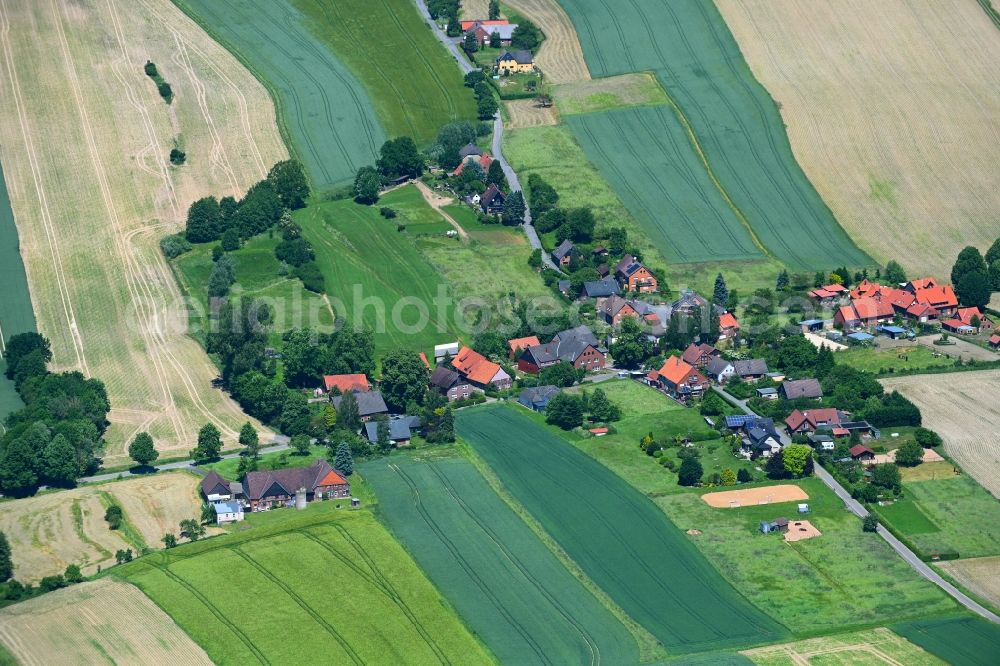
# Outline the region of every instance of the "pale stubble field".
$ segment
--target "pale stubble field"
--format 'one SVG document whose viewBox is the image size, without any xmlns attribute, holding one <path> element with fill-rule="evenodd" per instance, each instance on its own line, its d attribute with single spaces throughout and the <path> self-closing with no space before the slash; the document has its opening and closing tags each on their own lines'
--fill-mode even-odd
<svg viewBox="0 0 1000 666">
<path fill-rule="evenodd" d="M 167 0 L 89 0 L 73 3 L 44 0 L 29 3 L 0 0 L 0 160 L 4 165 L 39 329 L 51 339 L 56 370 L 76 370 L 105 381 L 112 404 L 106 463 L 124 462 L 126 442 L 138 431 L 149 430 L 161 451 L 173 456 L 192 448 L 199 426 L 213 421 L 230 444 L 245 417 L 236 404 L 210 384 L 218 373 L 200 346 L 186 334 L 186 317 L 173 276 L 157 245 L 160 237 L 180 230 L 190 202 L 208 194 L 239 196 L 287 153 L 276 126 L 273 106 L 264 88 L 231 56 Z M 142 68 L 148 58 L 154 61 L 175 92 L 172 105 L 165 104 Z M 173 168 L 167 157 L 175 142 L 187 152 L 187 165 Z"/>
</svg>

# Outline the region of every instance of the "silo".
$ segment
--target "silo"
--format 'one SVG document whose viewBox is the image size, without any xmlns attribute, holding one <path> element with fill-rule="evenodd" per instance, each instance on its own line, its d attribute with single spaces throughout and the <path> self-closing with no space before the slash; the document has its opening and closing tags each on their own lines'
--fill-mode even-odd
<svg viewBox="0 0 1000 666">
<path fill-rule="evenodd" d="M 304 487 L 296 490 L 295 505 L 296 509 L 301 510 L 305 509 L 307 505 L 306 494 L 306 490 Z"/>
</svg>

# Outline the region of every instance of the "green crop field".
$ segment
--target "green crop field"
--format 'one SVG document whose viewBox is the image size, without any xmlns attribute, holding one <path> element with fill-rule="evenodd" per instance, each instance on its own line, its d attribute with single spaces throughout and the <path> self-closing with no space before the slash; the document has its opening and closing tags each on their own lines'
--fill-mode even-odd
<svg viewBox="0 0 1000 666">
<path fill-rule="evenodd" d="M 377 151 L 386 137 L 376 115 L 371 97 L 357 77 L 309 28 L 309 19 L 294 8 L 288 0 L 175 0 L 176 4 L 243 62 L 268 89 L 273 97 L 286 143 L 307 169 L 314 187 L 322 189 L 348 182 L 360 166 L 373 163 Z M 380 25 L 378 31 L 385 31 L 388 26 Z"/>
<path fill-rule="evenodd" d="M 784 635 L 786 630 L 748 603 L 710 564 L 656 506 L 615 474 L 523 414 L 507 407 L 491 407 L 460 411 L 456 418 L 457 433 L 487 462 L 514 497 L 533 515 L 574 562 L 634 620 L 660 640 L 669 652 L 688 653 L 774 641 Z"/>
<path fill-rule="evenodd" d="M 567 119 L 592 159 L 607 176 L 638 219 L 658 225 L 666 256 L 685 261 L 715 260 L 760 255 L 749 239 L 747 223 L 769 252 L 796 270 L 838 265 L 868 265 L 872 261 L 852 243 L 795 161 L 777 106 L 750 72 L 729 30 L 713 4 L 699 0 L 636 0 L 612 5 L 605 0 L 567 0 L 562 3 L 577 29 L 589 69 L 597 77 L 652 70 L 665 88 L 671 103 L 658 109 L 636 109 L 600 113 L 591 118 L 576 116 Z"/>
<path fill-rule="evenodd" d="M 37 330 L 24 267 L 19 250 L 18 234 L 3 173 L 0 165 L 0 285 L 4 286 L 0 292 L 0 433 L 3 428 L 2 423 L 8 414 L 23 406 L 12 382 L 1 375 L 6 369 L 6 364 L 2 358 L 5 341 L 14 335 Z"/>
<path fill-rule="evenodd" d="M 243 531 L 156 553 L 114 569 L 114 575 L 134 583 L 166 611 L 219 664 L 272 663 L 301 663 L 318 659 L 327 663 L 490 663 L 491 657 L 469 633 L 413 561 L 368 511 L 336 510 L 332 501 L 312 505 L 303 513 L 281 510 L 261 516 L 250 515 Z"/>
<path fill-rule="evenodd" d="M 433 35 L 411 0 L 291 0 L 308 19 L 308 25 L 318 39 L 326 44 L 352 70 L 367 89 L 378 117 L 389 136 L 411 136 L 420 146 L 432 144 L 441 125 L 454 120 L 476 120 L 476 107 L 471 90 L 464 87 L 461 73 L 454 60 Z"/>
<path fill-rule="evenodd" d="M 942 552 L 958 552 L 962 558 L 1000 555 L 1000 504 L 970 476 L 964 475 L 950 478 L 904 482 L 904 494 L 914 503 L 937 529 L 925 532 L 910 530 L 908 524 L 897 524 L 890 512 L 886 519 L 909 538 L 925 553 Z"/>
<path fill-rule="evenodd" d="M 994 666 L 1000 651 L 1000 627 L 979 617 L 964 616 L 954 618 L 936 619 L 908 622 L 890 626 L 893 631 L 915 644 L 953 666 Z"/>
<path fill-rule="evenodd" d="M 404 456 L 363 464 L 360 469 L 378 493 L 380 511 L 395 534 L 472 629 L 491 648 L 501 662 L 513 664 L 637 664 L 639 659 L 638 645 L 623 625 L 586 589 L 493 490 L 469 462 L 458 458 L 425 462 Z"/>
</svg>

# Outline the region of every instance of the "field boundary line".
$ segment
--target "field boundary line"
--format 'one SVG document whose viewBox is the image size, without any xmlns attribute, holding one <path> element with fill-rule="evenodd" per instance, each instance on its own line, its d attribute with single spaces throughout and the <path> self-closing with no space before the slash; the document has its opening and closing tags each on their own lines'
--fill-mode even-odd
<svg viewBox="0 0 1000 666">
<path fill-rule="evenodd" d="M 344 649 L 357 666 L 364 666 L 364 662 L 354 650 L 348 641 L 313 608 L 285 583 L 275 576 L 243 550 L 237 544 L 228 549 L 246 561 L 266 578 L 270 580 L 281 589 L 315 621 L 329 633 Z"/>
</svg>

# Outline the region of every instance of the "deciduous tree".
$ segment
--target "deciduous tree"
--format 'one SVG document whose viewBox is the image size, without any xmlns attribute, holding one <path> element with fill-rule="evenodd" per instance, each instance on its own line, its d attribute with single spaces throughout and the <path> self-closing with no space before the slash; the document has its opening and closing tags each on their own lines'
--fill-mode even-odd
<svg viewBox="0 0 1000 666">
<path fill-rule="evenodd" d="M 305 434 L 297 434 L 290 439 L 290 444 L 295 453 L 303 456 L 309 453 L 311 446 L 311 442 L 309 436 Z"/>
<path fill-rule="evenodd" d="M 395 413 L 402 413 L 408 402 L 413 401 L 420 402 L 426 389 L 428 377 L 427 369 L 416 353 L 404 350 L 392 350 L 383 357 L 381 391 L 388 407 Z"/>
<path fill-rule="evenodd" d="M 349 391 L 344 393 L 337 408 L 337 427 L 353 432 L 357 431 L 361 424 L 357 400 L 353 392 Z"/>
<path fill-rule="evenodd" d="M 310 191 L 305 173 L 300 162 L 293 159 L 277 162 L 270 170 L 267 179 L 285 207 L 294 210 L 303 207 Z"/>
<path fill-rule="evenodd" d="M 907 276 L 902 266 L 898 262 L 891 260 L 886 264 L 885 277 L 886 281 L 892 284 L 901 284 L 907 282 Z"/>
<path fill-rule="evenodd" d="M 638 368 L 652 353 L 651 345 L 641 327 L 634 317 L 624 317 L 614 342 L 610 347 L 611 354 L 617 367 Z"/>
<path fill-rule="evenodd" d="M 200 462 L 209 460 L 218 457 L 222 447 L 221 438 L 221 434 L 217 427 L 211 423 L 206 423 L 199 431 L 197 444 L 191 455 L 194 460 Z"/>
<path fill-rule="evenodd" d="M 13 568 L 11 548 L 4 532 L 0 531 L 0 582 L 5 582 L 11 578 L 13 574 Z"/>
<path fill-rule="evenodd" d="M 918 465 L 922 462 L 923 454 L 923 447 L 915 440 L 904 442 L 896 451 L 895 461 L 898 465 L 906 467 L 913 467 Z"/>
<path fill-rule="evenodd" d="M 980 251 L 975 246 L 966 246 L 959 254 L 953 267 L 951 273 L 951 283 L 956 286 L 956 290 L 963 277 L 971 273 L 987 274 L 988 267 Z"/>
<path fill-rule="evenodd" d="M 415 178 L 420 176 L 424 168 L 424 160 L 411 137 L 404 136 L 388 140 L 381 146 L 379 158 L 376 163 L 377 168 L 384 178 L 391 180 L 404 176 Z"/>
<path fill-rule="evenodd" d="M 792 444 L 783 448 L 781 452 L 785 471 L 793 477 L 801 477 L 805 472 L 808 462 L 811 458 L 812 454 L 812 449 L 808 446 L 800 444 Z"/>
<path fill-rule="evenodd" d="M 697 457 L 688 457 L 682 460 L 678 473 L 678 485 L 692 487 L 701 483 L 703 473 L 703 467 Z"/>
<path fill-rule="evenodd" d="M 566 430 L 570 430 L 581 425 L 583 421 L 583 404 L 580 397 L 564 393 L 560 393 L 551 398 L 546 408 L 546 422 Z"/>
<path fill-rule="evenodd" d="M 357 202 L 370 205 L 375 204 L 378 200 L 381 187 L 381 180 L 377 170 L 371 166 L 362 166 L 357 172 L 354 183 L 354 195 Z"/>
</svg>

